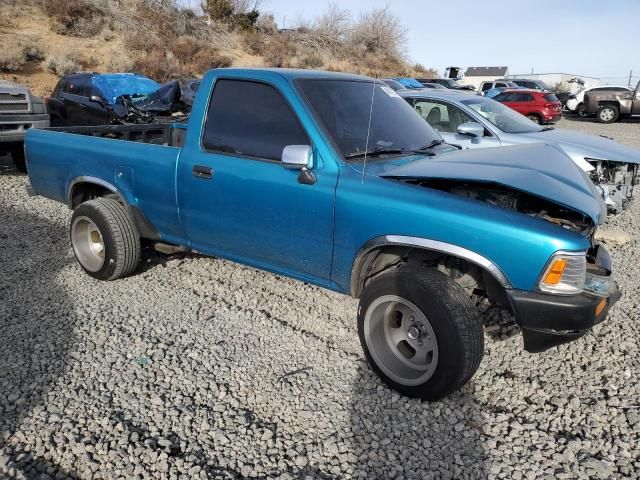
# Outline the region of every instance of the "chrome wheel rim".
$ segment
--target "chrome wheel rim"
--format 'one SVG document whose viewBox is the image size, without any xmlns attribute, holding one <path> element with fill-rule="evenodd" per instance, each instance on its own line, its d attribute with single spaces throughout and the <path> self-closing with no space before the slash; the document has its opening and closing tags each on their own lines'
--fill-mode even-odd
<svg viewBox="0 0 640 480">
<path fill-rule="evenodd" d="M 600 118 L 605 121 L 609 121 L 613 119 L 614 114 L 612 109 L 606 108 L 600 111 Z"/>
<path fill-rule="evenodd" d="M 104 264 L 105 258 L 105 247 L 103 237 L 95 223 L 87 217 L 82 216 L 74 219 L 71 229 L 71 236 L 72 244 L 76 257 L 81 265 L 87 270 L 91 272 L 96 272 L 100 270 Z"/>
<path fill-rule="evenodd" d="M 400 385 L 413 386 L 422 384 L 432 377 L 437 367 L 438 361 L 438 346 L 436 337 L 430 322 L 415 304 L 399 296 L 387 295 L 377 299 L 369 306 L 365 315 L 364 326 L 364 336 L 369 351 L 376 365 L 391 379 Z"/>
</svg>

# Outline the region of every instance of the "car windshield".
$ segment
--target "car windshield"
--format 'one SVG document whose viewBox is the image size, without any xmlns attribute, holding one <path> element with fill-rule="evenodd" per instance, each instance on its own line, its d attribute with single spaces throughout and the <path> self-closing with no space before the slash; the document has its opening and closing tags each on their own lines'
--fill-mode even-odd
<svg viewBox="0 0 640 480">
<path fill-rule="evenodd" d="M 409 153 L 441 140 L 439 134 L 431 127 L 390 87 L 380 82 L 352 80 L 307 79 L 296 82 L 297 86 L 307 99 L 344 158 L 357 158 L 365 152 L 397 154 Z"/>
<path fill-rule="evenodd" d="M 124 95 L 137 96 L 145 96 L 155 92 L 161 87 L 158 83 L 144 76 L 132 74 L 102 74 L 94 77 L 94 84 L 103 94 L 108 103 L 114 104 L 117 97 Z"/>
<path fill-rule="evenodd" d="M 531 133 L 541 131 L 541 127 L 524 116 L 496 101 L 486 98 L 479 97 L 462 100 L 461 102 L 481 115 L 487 120 L 504 132 L 509 133 Z"/>
</svg>

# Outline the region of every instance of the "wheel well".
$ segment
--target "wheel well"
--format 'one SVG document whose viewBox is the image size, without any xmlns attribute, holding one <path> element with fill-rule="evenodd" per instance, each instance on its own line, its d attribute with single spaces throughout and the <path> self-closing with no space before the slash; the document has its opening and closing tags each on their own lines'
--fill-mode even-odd
<svg viewBox="0 0 640 480">
<path fill-rule="evenodd" d="M 487 297 L 493 302 L 508 307 L 509 304 L 505 288 L 491 272 L 479 265 L 454 255 L 427 249 L 404 246 L 381 246 L 368 251 L 358 262 L 354 267 L 352 274 L 352 295 L 358 299 L 368 283 L 374 278 L 392 268 L 401 268 L 407 266 L 419 266 L 423 268 L 433 268 L 445 274 L 461 285 L 468 292 L 470 296 L 480 294 Z"/>
<path fill-rule="evenodd" d="M 119 197 L 117 193 L 104 186 L 92 183 L 87 182 L 83 183 L 79 183 L 73 186 L 70 195 L 70 203 L 69 207 L 74 210 L 81 204 L 87 201 L 102 197 L 106 197 L 112 195 Z"/>
<path fill-rule="evenodd" d="M 609 100 L 607 101 L 601 101 L 598 103 L 598 107 L 611 106 L 613 106 L 619 109 L 620 105 L 620 103 L 616 101 Z"/>
</svg>

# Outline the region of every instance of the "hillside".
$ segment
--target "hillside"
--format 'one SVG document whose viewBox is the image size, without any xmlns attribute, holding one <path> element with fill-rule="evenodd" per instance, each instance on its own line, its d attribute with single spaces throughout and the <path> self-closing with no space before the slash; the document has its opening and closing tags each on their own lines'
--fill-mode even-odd
<svg viewBox="0 0 640 480">
<path fill-rule="evenodd" d="M 356 19 L 348 12 L 329 5 L 326 15 L 291 30 L 279 31 L 272 17 L 266 13 L 247 9 L 246 2 L 210 1 L 211 7 L 207 16 L 179 7 L 173 0 L 68 0 L 64 2 L 53 0 L 0 0 L 0 78 L 28 85 L 36 95 L 49 95 L 60 76 L 71 71 L 137 71 L 160 81 L 198 76 L 211 68 L 230 66 L 259 66 L 313 68 L 361 73 L 377 76 L 386 75 L 410 75 L 429 71 L 418 65 L 410 65 L 404 56 L 404 34 L 396 19 L 384 9 L 362 14 Z M 230 6 L 222 14 L 216 9 L 221 4 Z"/>
</svg>

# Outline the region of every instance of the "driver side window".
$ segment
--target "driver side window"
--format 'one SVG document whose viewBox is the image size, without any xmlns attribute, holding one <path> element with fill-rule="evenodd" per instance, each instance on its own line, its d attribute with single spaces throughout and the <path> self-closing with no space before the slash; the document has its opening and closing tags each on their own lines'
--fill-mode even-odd
<svg viewBox="0 0 640 480">
<path fill-rule="evenodd" d="M 461 124 L 474 120 L 459 108 L 452 105 L 437 101 L 431 101 L 419 100 L 414 103 L 414 109 L 437 131 L 445 133 L 456 133 L 457 129 Z"/>
</svg>

